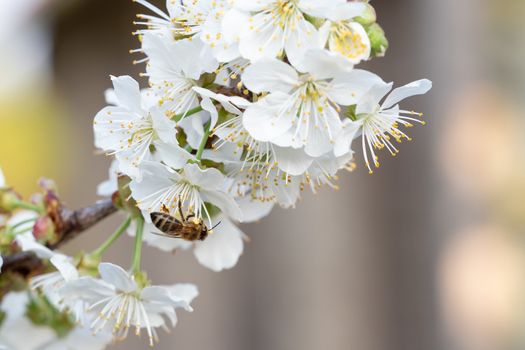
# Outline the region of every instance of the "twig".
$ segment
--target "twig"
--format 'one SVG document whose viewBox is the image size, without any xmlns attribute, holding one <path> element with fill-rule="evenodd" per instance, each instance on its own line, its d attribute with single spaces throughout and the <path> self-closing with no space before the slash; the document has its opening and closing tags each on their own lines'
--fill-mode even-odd
<svg viewBox="0 0 525 350">
<path fill-rule="evenodd" d="M 66 208 L 61 208 L 60 213 L 61 224 L 61 229 L 58 233 L 60 238 L 58 242 L 50 246 L 51 249 L 56 249 L 65 243 L 69 241 L 96 224 L 117 211 L 117 209 L 111 199 L 108 199 L 97 202 L 93 205 L 85 208 L 74 211 L 72 211 Z"/>
<path fill-rule="evenodd" d="M 56 212 L 48 212 L 48 214 L 54 222 L 59 240 L 55 243 L 49 246 L 50 249 L 56 249 L 117 211 L 112 199 L 108 199 L 97 202 L 91 206 L 73 211 L 61 206 L 58 207 Z M 3 257 L 4 261 L 2 272 L 7 271 L 17 272 L 26 275 L 43 265 L 41 261 L 33 252 L 21 252 Z"/>
</svg>

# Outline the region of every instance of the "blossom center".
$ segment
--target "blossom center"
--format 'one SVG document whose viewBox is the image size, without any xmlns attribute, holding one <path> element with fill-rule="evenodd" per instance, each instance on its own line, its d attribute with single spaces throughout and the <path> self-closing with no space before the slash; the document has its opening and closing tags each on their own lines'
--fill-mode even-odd
<svg viewBox="0 0 525 350">
<path fill-rule="evenodd" d="M 333 24 L 331 28 L 331 49 L 350 59 L 356 59 L 366 54 L 368 48 L 361 35 L 351 27 L 349 22 L 345 21 L 341 21 Z"/>
</svg>

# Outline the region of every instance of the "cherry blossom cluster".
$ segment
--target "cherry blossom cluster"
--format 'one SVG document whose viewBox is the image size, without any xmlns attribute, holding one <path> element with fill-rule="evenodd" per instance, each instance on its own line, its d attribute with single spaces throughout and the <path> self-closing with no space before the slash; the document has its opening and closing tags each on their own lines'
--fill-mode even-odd
<svg viewBox="0 0 525 350">
<path fill-rule="evenodd" d="M 268 215 L 276 204 L 287 209 L 294 207 L 304 190 L 316 191 L 323 186 L 334 187 L 338 171 L 355 169 L 354 140 L 358 143 L 366 168 L 372 173 L 379 165 L 379 152 L 384 150 L 393 155 L 398 154 L 398 143 L 411 139 L 404 130 L 416 124 L 424 124 L 421 114 L 401 108 L 399 103 L 406 98 L 427 93 L 433 84 L 428 80 L 420 80 L 395 89 L 375 74 L 354 66 L 385 54 L 388 44 L 381 28 L 376 22 L 375 11 L 368 2 L 339 0 L 166 0 L 166 9 L 160 9 L 145 0 L 135 0 L 144 10 L 136 22 L 140 48 L 130 51 L 140 56 L 136 63 L 145 63 L 143 76 L 149 83 L 144 89 L 130 76 L 112 77 L 113 88 L 106 92 L 107 105 L 94 118 L 95 146 L 113 158 L 108 180 L 99 186 L 98 194 L 112 197 L 127 219 L 95 252 L 72 257 L 48 249 L 30 229 L 12 237 L 23 251 L 32 251 L 50 263 L 50 272 L 33 278 L 32 288 L 41 292 L 56 310 L 68 313 L 79 325 L 109 339 L 124 339 L 130 330 L 146 332 L 152 345 L 158 339 L 157 329 L 176 325 L 176 308 L 191 311 L 190 303 L 198 294 L 194 285 L 155 286 L 149 281 L 140 264 L 142 242 L 167 252 L 178 249 L 191 250 L 200 264 L 214 271 L 233 268 L 242 254 L 245 235 L 236 224 L 256 221 Z M 196 241 L 171 237 L 152 222 L 151 213 L 162 213 L 182 223 L 191 216 L 193 224 L 202 223 L 210 233 L 206 239 Z M 102 261 L 103 254 L 125 231 L 136 238 L 130 270 Z"/>
</svg>

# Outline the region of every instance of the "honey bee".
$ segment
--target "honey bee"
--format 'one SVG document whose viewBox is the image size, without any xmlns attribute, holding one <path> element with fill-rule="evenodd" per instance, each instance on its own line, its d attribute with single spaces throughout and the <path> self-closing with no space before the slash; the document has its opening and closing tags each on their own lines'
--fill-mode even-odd
<svg viewBox="0 0 525 350">
<path fill-rule="evenodd" d="M 161 209 L 162 212 L 154 212 L 150 214 L 152 222 L 163 234 L 160 235 L 171 238 L 179 238 L 184 240 L 193 242 L 198 241 L 203 241 L 213 232 L 212 230 L 220 224 L 220 222 L 211 229 L 207 228 L 202 219 L 196 218 L 194 214 L 190 214 L 185 217 L 182 211 L 180 201 L 179 204 L 179 214 L 182 220 L 180 220 L 170 214 L 168 209 L 164 204 Z"/>
</svg>

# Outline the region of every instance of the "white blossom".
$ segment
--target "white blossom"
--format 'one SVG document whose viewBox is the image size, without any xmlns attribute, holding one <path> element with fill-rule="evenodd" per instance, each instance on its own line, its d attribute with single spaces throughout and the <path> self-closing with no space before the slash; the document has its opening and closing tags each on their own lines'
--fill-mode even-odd
<svg viewBox="0 0 525 350">
<path fill-rule="evenodd" d="M 393 83 L 376 85 L 359 101 L 356 111 L 362 135 L 362 147 L 365 160 L 368 169 L 372 172 L 371 162 L 379 168 L 379 162 L 376 154 L 376 150 L 387 149 L 393 156 L 399 152 L 394 143 L 394 141 L 400 142 L 404 139 L 411 140 L 404 132 L 400 130 L 400 126 L 411 127 L 415 123 L 424 124 L 424 122 L 416 118 L 423 116 L 419 113 L 399 109 L 398 103 L 408 97 L 424 94 L 431 89 L 432 84 L 429 80 L 423 79 L 392 90 Z M 379 103 L 384 99 L 383 104 Z"/>
<path fill-rule="evenodd" d="M 172 215 L 177 215 L 179 202 L 186 215 L 192 214 L 201 219 L 207 219 L 210 225 L 213 226 L 211 216 L 205 203 L 213 204 L 235 220 L 242 220 L 242 214 L 234 199 L 222 190 L 227 179 L 221 172 L 214 168 L 202 169 L 196 164 L 188 164 L 178 171 L 157 162 L 145 162 L 141 167 L 144 177 L 142 181 L 132 181 L 130 185 L 132 194 L 140 208 L 148 213 L 161 211 L 166 207 Z"/>
<path fill-rule="evenodd" d="M 367 92 L 370 87 L 382 80 L 373 74 L 362 70 L 343 71 L 337 67 L 326 66 L 327 55 L 321 51 L 309 51 L 307 57 L 309 69 L 307 73 L 301 75 L 292 67 L 280 61 L 274 59 L 261 61 L 252 65 L 247 69 L 242 78 L 247 87 L 256 93 L 270 92 L 270 94 L 248 108 L 244 115 L 243 124 L 252 137 L 260 141 L 268 141 L 282 147 L 304 148 L 305 153 L 312 157 L 319 157 L 333 150 L 335 140 L 342 131 L 343 126 L 340 118 L 341 106 L 349 106 L 355 104 L 363 94 Z"/>
<path fill-rule="evenodd" d="M 306 19 L 306 15 L 325 18 L 328 13 L 337 5 L 345 0 L 326 0 L 322 1 L 306 0 L 244 0 L 235 2 L 233 12 L 223 18 L 223 29 L 226 36 L 231 37 L 233 33 L 237 33 L 237 39 L 239 43 L 239 50 L 242 56 L 252 61 L 256 61 L 265 58 L 276 58 L 284 52 L 294 66 L 306 51 L 317 46 L 318 34 L 316 27 Z"/>
<path fill-rule="evenodd" d="M 31 287 L 36 290 L 41 290 L 57 309 L 62 311 L 67 310 L 72 313 L 76 321 L 81 325 L 85 325 L 85 305 L 83 301 L 73 299 L 65 301 L 61 292 L 62 287 L 68 282 L 78 279 L 80 275 L 74 263 L 72 258 L 59 252 L 53 251 L 36 241 L 31 231 L 17 236 L 15 240 L 23 251 L 33 251 L 39 258 L 48 260 L 57 271 L 42 274 L 32 278 L 31 283 Z"/>
<path fill-rule="evenodd" d="M 0 328 L 0 344 L 4 345 L 6 349 L 13 350 L 32 350 L 36 349 L 45 350 L 104 350 L 111 341 L 111 335 L 105 332 L 95 335 L 88 329 L 80 326 L 76 326 L 63 337 L 59 339 L 54 330 L 48 326 L 35 325 L 26 315 L 27 306 L 33 296 L 31 293 L 27 292 L 11 292 L 5 295 L 0 306 L 2 311 L 5 312 L 5 317 Z"/>
<path fill-rule="evenodd" d="M 319 30 L 319 39 L 322 47 L 328 46 L 330 51 L 345 58 L 349 65 L 357 64 L 364 60 L 369 59 L 371 51 L 371 43 L 367 33 L 362 25 L 352 20 L 356 17 L 362 15 L 367 8 L 367 4 L 363 2 L 348 2 L 335 7 L 334 10 L 327 15 L 328 19 Z"/>
<path fill-rule="evenodd" d="M 137 282 L 134 277 L 117 265 L 102 262 L 99 266 L 100 279 L 89 277 L 83 277 L 67 283 L 63 288 L 63 293 L 67 299 L 80 299 L 86 302 L 88 306 L 87 311 L 96 314 L 90 326 L 96 334 L 109 326 L 113 331 L 114 336 L 117 340 L 126 338 L 130 329 L 134 326 L 137 336 L 143 327 L 148 335 L 150 346 L 158 339 L 156 329 L 160 327 L 166 328 L 166 318 L 173 328 L 177 322 L 175 310 L 181 308 L 191 312 L 190 302 L 198 295 L 196 287 L 191 285 L 155 286 L 148 285 L 144 286 Z"/>
<path fill-rule="evenodd" d="M 168 38 L 151 34 L 147 34 L 143 36 L 142 45 L 142 50 L 148 57 L 148 63 L 146 67 L 146 75 L 149 79 L 153 89 L 159 97 L 158 104 L 162 105 L 163 109 L 168 110 L 175 114 L 180 114 L 184 115 L 190 109 L 198 106 L 197 94 L 192 88 L 199 85 L 198 81 L 202 74 L 208 72 L 213 72 L 218 66 L 218 62 L 201 50 L 204 43 L 197 41 L 184 41 L 174 42 Z"/>
<path fill-rule="evenodd" d="M 119 163 L 119 170 L 128 175 L 135 177 L 140 175 L 138 168 L 143 161 L 150 158 L 150 147 L 154 141 L 159 139 L 167 143 L 176 143 L 176 124 L 169 119 L 157 108 L 145 109 L 138 83 L 129 76 L 117 77 L 112 77 L 115 92 L 119 105 L 106 107 L 97 114 L 94 121 L 95 145 L 99 148 L 114 155 Z"/>
</svg>

